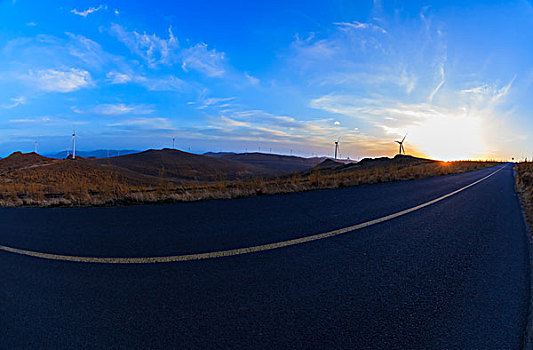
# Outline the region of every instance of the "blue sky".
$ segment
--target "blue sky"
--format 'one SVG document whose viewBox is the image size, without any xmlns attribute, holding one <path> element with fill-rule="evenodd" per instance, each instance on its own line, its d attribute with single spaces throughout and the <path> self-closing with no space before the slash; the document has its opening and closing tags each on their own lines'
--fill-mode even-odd
<svg viewBox="0 0 533 350">
<path fill-rule="evenodd" d="M 533 8 L 528 1 L 497 2 L 493 1 L 278 1 L 271 2 L 209 1 L 52 1 L 2 0 L 0 4 L 0 155 L 6 155 L 16 150 L 32 151 L 36 139 L 41 153 L 67 149 L 74 124 L 79 137 L 78 149 L 140 149 L 170 147 L 174 137 L 177 148 L 199 153 L 209 151 L 260 151 L 305 155 L 333 155 L 333 142 L 340 137 L 341 156 L 356 159 L 367 156 L 395 155 L 398 147 L 393 141 L 408 133 L 405 146 L 408 153 L 442 159 L 532 157 L 531 136 L 533 129 Z"/>
</svg>

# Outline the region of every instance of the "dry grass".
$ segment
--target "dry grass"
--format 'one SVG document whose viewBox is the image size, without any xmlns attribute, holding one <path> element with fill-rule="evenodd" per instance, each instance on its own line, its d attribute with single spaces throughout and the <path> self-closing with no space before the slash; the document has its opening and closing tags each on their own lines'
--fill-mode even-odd
<svg viewBox="0 0 533 350">
<path fill-rule="evenodd" d="M 516 164 L 515 167 L 516 174 L 515 183 L 516 189 L 520 196 L 525 210 L 527 219 L 531 227 L 533 227 L 533 162 L 522 162 Z"/>
<path fill-rule="evenodd" d="M 165 177 L 165 169 L 159 170 L 159 180 L 153 186 L 135 182 L 106 167 L 97 168 L 83 162 L 59 161 L 49 165 L 15 170 L 0 175 L 0 206 L 85 206 L 187 201 L 194 201 L 210 199 L 225 199 L 250 196 L 339 188 L 359 185 L 408 180 L 470 171 L 498 164 L 494 162 L 435 162 L 418 165 L 344 169 L 340 171 L 331 170 L 320 170 L 316 168 L 311 172 L 296 173 L 290 176 L 265 178 L 257 177 L 253 178 L 211 182 L 190 181 L 179 184 L 172 179 Z"/>
</svg>

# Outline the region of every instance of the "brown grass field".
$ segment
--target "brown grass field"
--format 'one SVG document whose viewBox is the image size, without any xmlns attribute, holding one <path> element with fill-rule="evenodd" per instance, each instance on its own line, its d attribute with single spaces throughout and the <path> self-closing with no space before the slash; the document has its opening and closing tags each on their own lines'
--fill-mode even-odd
<svg viewBox="0 0 533 350">
<path fill-rule="evenodd" d="M 139 174 L 123 168 L 88 159 L 66 160 L 54 160 L 29 154 L 36 159 L 28 160 L 26 155 L 3 159 L 0 168 L 0 206 L 92 206 L 137 204 L 163 202 L 190 201 L 213 199 L 225 199 L 241 197 L 337 188 L 394 181 L 401 181 L 470 171 L 498 164 L 494 162 L 460 161 L 456 162 L 443 162 L 417 159 L 399 162 L 392 160 L 387 161 L 379 160 L 378 165 L 367 166 L 362 164 L 339 165 L 330 161 L 334 166 L 324 166 L 324 163 L 308 170 L 282 176 L 270 176 L 222 177 L 217 180 L 194 180 L 172 177 L 172 170 L 161 166 L 158 173 L 148 176 Z"/>
</svg>

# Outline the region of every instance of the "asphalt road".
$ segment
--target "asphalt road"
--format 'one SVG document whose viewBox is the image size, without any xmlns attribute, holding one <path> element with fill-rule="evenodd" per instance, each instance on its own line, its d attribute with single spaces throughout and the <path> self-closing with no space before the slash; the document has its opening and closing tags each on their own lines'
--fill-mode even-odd
<svg viewBox="0 0 533 350">
<path fill-rule="evenodd" d="M 512 169 L 509 165 L 494 175 L 455 195 L 404 216 L 335 237 L 258 253 L 206 260 L 150 264 L 94 264 L 47 260 L 0 251 L 0 349 L 359 349 L 363 348 L 518 349 L 523 341 L 530 296 L 530 272 L 527 236 L 513 185 Z M 98 257 L 136 257 L 190 254 L 253 246 L 317 234 L 382 217 L 424 203 L 476 181 L 497 169 L 491 168 L 465 174 L 344 189 L 219 201 L 131 207 L 59 209 L 0 209 L 0 245 L 55 254 Z"/>
</svg>

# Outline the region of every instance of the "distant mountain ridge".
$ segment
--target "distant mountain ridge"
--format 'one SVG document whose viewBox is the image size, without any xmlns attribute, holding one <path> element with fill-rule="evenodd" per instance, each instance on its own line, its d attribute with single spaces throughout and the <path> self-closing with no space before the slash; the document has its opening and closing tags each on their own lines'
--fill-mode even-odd
<svg viewBox="0 0 533 350">
<path fill-rule="evenodd" d="M 274 176 L 276 172 L 271 169 L 241 163 L 229 160 L 221 159 L 185 152 L 175 149 L 165 149 L 161 150 L 152 150 L 110 158 L 99 158 L 90 161 L 101 165 L 120 169 L 150 177 L 162 177 L 190 181 L 196 180 L 201 181 L 211 181 L 224 180 L 257 176 Z"/>
<path fill-rule="evenodd" d="M 135 150 L 127 150 L 129 149 L 121 150 L 110 150 L 98 149 L 100 150 L 82 151 L 76 151 L 76 155 L 80 157 L 87 158 L 91 157 L 100 158 L 114 157 L 129 154 L 138 153 L 141 151 Z M 67 156 L 67 150 L 55 153 L 45 154 L 43 155 L 50 158 L 59 159 L 65 159 Z M 68 153 L 69 155 L 73 152 L 69 150 Z"/>
<path fill-rule="evenodd" d="M 321 157 L 306 158 L 300 157 L 266 153 L 260 153 L 256 152 L 252 153 L 214 152 L 203 153 L 206 156 L 222 159 L 234 161 L 264 168 L 272 169 L 278 175 L 290 174 L 291 173 L 311 168 L 324 161 L 327 158 Z"/>
</svg>

